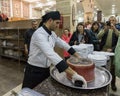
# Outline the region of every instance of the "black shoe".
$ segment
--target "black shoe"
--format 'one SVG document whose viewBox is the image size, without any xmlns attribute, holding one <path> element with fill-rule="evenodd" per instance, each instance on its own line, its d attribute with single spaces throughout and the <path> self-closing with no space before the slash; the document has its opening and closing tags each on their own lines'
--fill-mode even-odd
<svg viewBox="0 0 120 96">
<path fill-rule="evenodd" d="M 111 86 L 111 88 L 113 91 L 117 91 L 117 87 L 114 85 L 115 86 Z"/>
</svg>

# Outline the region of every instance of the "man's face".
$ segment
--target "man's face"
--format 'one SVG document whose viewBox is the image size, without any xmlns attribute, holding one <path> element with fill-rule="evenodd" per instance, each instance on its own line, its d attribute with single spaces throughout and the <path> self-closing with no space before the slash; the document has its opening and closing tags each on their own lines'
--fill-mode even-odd
<svg viewBox="0 0 120 96">
<path fill-rule="evenodd" d="M 37 29 L 38 23 L 37 22 L 33 22 L 32 24 L 32 28 L 35 29 Z"/>
<path fill-rule="evenodd" d="M 50 23 L 49 30 L 53 31 L 57 28 L 59 27 L 60 21 L 61 20 L 52 20 L 51 18 Z"/>
<path fill-rule="evenodd" d="M 115 25 L 116 23 L 116 18 L 112 17 L 110 17 L 109 20 L 111 24 Z"/>
</svg>

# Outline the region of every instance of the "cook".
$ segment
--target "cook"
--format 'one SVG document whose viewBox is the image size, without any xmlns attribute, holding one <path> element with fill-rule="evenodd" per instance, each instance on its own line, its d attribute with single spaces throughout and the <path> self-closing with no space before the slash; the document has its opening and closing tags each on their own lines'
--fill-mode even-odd
<svg viewBox="0 0 120 96">
<path fill-rule="evenodd" d="M 32 89 L 44 80 L 50 76 L 50 67 L 52 63 L 56 68 L 57 68 L 59 72 L 65 72 L 71 76 L 71 80 L 74 84 L 76 80 L 79 80 L 83 82 L 82 88 L 83 87 L 87 87 L 87 85 L 86 81 L 83 77 L 79 75 L 67 65 L 65 61 L 54 51 L 54 46 L 56 45 L 67 50 L 70 54 L 76 56 L 74 57 L 80 58 L 80 57 L 73 48 L 66 43 L 55 34 L 54 30 L 59 26 L 60 22 L 60 15 L 59 11 L 52 11 L 47 13 L 43 16 L 38 29 L 34 32 L 32 37 L 31 39 L 30 46 L 30 50 L 29 54 L 28 63 L 25 69 L 25 71 L 22 88 L 27 87 Z"/>
</svg>

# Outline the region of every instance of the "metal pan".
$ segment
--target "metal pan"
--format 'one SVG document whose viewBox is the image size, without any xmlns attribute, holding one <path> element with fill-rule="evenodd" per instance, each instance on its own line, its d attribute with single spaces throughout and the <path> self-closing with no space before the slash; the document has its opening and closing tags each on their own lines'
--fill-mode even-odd
<svg viewBox="0 0 120 96">
<path fill-rule="evenodd" d="M 72 82 L 71 81 L 67 79 L 66 74 L 65 72 L 59 73 L 57 69 L 54 67 L 53 67 L 50 72 L 51 75 L 53 79 L 54 79 L 58 82 L 66 86 L 77 89 L 96 89 L 101 88 L 106 86 L 111 82 L 112 78 L 112 77 L 109 71 L 106 69 L 102 67 L 95 67 L 95 77 L 94 81 L 90 82 L 88 82 L 87 87 L 87 88 L 78 87 L 74 86 Z"/>
</svg>

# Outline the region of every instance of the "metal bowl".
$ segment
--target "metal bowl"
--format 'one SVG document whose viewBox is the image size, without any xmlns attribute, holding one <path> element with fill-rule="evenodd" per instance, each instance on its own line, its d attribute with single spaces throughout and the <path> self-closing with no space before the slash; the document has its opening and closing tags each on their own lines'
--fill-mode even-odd
<svg viewBox="0 0 120 96">
<path fill-rule="evenodd" d="M 54 79 L 61 84 L 72 88 L 79 89 L 96 89 L 101 88 L 106 86 L 111 82 L 112 78 L 111 73 L 106 69 L 102 67 L 95 67 L 95 77 L 94 81 L 88 82 L 87 87 L 88 88 L 78 87 L 74 86 L 72 82 L 69 80 L 68 80 L 65 72 L 59 73 L 57 69 L 54 67 L 53 67 L 50 72 L 51 75 L 53 79 Z"/>
</svg>

